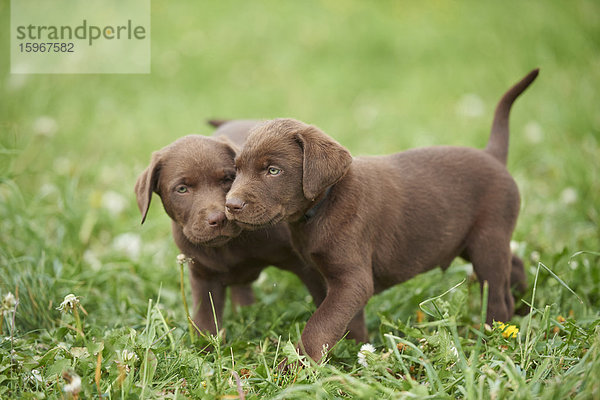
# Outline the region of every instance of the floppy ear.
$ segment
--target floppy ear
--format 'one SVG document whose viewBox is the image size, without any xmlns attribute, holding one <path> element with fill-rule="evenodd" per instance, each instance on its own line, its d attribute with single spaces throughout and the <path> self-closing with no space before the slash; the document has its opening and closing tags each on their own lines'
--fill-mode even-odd
<svg viewBox="0 0 600 400">
<path fill-rule="evenodd" d="M 146 218 L 149 208 L 153 191 L 154 193 L 157 189 L 158 178 L 161 166 L 161 156 L 160 152 L 153 153 L 150 165 L 141 173 L 136 182 L 135 187 L 135 191 L 137 199 L 138 207 L 142 215 L 142 219 L 141 223 L 143 224 Z"/>
<path fill-rule="evenodd" d="M 209 119 L 211 120 L 207 120 L 207 123 L 212 126 L 217 128 L 226 123 L 230 121 L 229 120 L 215 119 Z"/>
<path fill-rule="evenodd" d="M 296 134 L 296 138 L 300 144 L 303 150 L 303 177 L 302 182 L 304 195 L 308 200 L 313 200 L 330 186 L 339 181 L 346 173 L 352 161 L 352 157 L 348 150 L 346 149 L 333 139 L 317 128 L 313 126 L 308 126 L 305 130 Z"/>
<path fill-rule="evenodd" d="M 215 136 L 214 139 L 220 142 L 225 144 L 228 148 L 228 152 L 231 154 L 232 158 L 235 158 L 240 151 L 241 150 L 239 146 L 232 141 L 231 139 L 224 135 L 218 135 L 220 136 Z"/>
</svg>

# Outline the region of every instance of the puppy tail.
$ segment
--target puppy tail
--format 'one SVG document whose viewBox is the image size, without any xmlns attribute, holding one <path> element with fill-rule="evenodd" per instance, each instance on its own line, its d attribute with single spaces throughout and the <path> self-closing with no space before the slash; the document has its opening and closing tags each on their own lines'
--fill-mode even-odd
<svg viewBox="0 0 600 400">
<path fill-rule="evenodd" d="M 509 114 L 513 103 L 520 94 L 525 91 L 530 84 L 535 80 L 539 73 L 539 67 L 532 71 L 520 81 L 512 87 L 503 95 L 498 104 L 495 111 L 494 119 L 489 140 L 485 150 L 505 165 L 507 161 L 509 138 Z"/>
</svg>

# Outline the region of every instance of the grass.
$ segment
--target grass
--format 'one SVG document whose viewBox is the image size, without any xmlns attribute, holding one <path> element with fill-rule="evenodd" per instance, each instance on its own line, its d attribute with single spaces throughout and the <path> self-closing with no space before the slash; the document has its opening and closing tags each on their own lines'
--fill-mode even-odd
<svg viewBox="0 0 600 400">
<path fill-rule="evenodd" d="M 152 73 L 148 75 L 10 75 L 8 29 L 0 29 L 0 120 L 0 295 L 14 294 L 18 302 L 3 309 L 0 339 L 0 398 L 70 398 L 67 385 L 81 379 L 81 398 L 236 398 L 310 398 L 600 398 L 600 240 L 598 197 L 600 190 L 600 93 L 598 2 L 434 2 L 430 3 L 349 1 L 176 3 L 152 1 Z M 360 345 L 343 339 L 331 352 L 329 362 L 282 374 L 275 367 L 292 349 L 314 307 L 298 279 L 271 267 L 253 284 L 258 302 L 237 312 L 226 308 L 222 337 L 207 337 L 191 342 L 179 291 L 178 266 L 168 218 L 156 203 L 142 227 L 132 191 L 135 180 L 148 161 L 151 152 L 190 132 L 210 133 L 203 120 L 212 117 L 295 117 L 320 126 L 356 154 L 385 154 L 423 145 L 448 144 L 482 147 L 486 141 L 495 103 L 503 91 L 532 68 L 540 66 L 542 75 L 514 106 L 509 166 L 522 192 L 522 212 L 514 236 L 515 251 L 525 260 L 531 288 L 518 303 L 533 310 L 509 322 L 520 330 L 515 338 L 496 326 L 490 331 L 481 326 L 479 286 L 471 277 L 471 267 L 458 261 L 447 271 L 433 270 L 372 298 L 367 307 L 367 321 L 374 353 L 365 354 L 366 366 L 358 363 Z M 78 296 L 81 330 L 73 313 L 56 310 L 69 292 Z M 0 25 L 9 26 L 9 2 L 0 3 Z"/>
</svg>

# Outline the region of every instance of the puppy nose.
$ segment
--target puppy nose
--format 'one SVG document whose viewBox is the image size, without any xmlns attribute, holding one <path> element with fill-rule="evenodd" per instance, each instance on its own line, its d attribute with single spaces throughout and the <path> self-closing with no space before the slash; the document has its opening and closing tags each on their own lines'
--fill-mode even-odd
<svg viewBox="0 0 600 400">
<path fill-rule="evenodd" d="M 234 197 L 230 198 L 228 198 L 226 202 L 226 207 L 228 211 L 232 213 L 236 212 L 240 212 L 244 207 L 246 203 L 239 199 Z"/>
<path fill-rule="evenodd" d="M 217 211 L 219 212 L 214 212 L 208 215 L 207 220 L 207 222 L 209 226 L 217 228 L 217 227 L 221 227 L 226 220 L 225 212 L 221 211 Z"/>
</svg>

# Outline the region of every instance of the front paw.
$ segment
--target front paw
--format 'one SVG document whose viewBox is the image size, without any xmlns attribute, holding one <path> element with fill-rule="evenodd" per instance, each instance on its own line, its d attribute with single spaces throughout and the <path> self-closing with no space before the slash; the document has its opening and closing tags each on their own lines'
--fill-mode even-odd
<svg viewBox="0 0 600 400">
<path fill-rule="evenodd" d="M 282 373 L 293 373 L 297 374 L 304 367 L 309 367 L 316 362 L 320 364 L 323 364 L 327 362 L 329 353 L 329 346 L 323 345 L 319 356 L 312 357 L 305 352 L 302 348 L 302 344 L 295 346 L 289 341 L 282 347 L 282 354 L 284 355 L 284 359 L 279 363 L 277 369 Z"/>
<path fill-rule="evenodd" d="M 289 341 L 288 340 L 281 350 L 284 357 L 282 361 L 278 364 L 277 369 L 281 374 L 297 374 L 304 366 L 309 367 L 309 361 L 307 356 L 303 355 L 299 347 L 296 346 Z"/>
</svg>

